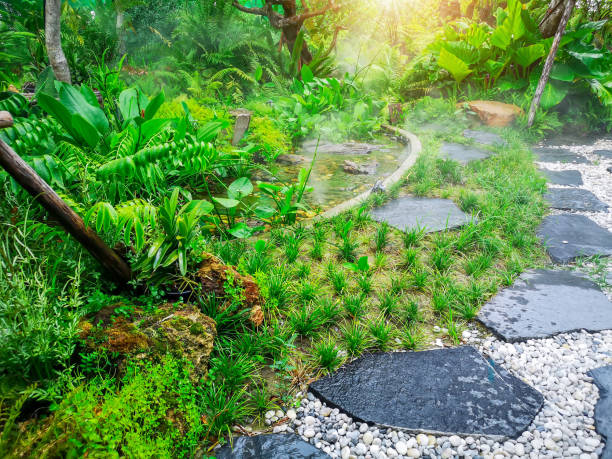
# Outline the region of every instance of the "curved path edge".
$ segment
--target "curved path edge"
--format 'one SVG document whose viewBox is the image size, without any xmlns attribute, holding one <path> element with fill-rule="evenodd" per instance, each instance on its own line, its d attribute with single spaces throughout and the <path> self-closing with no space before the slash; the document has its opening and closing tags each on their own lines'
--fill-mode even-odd
<svg viewBox="0 0 612 459">
<path fill-rule="evenodd" d="M 401 128 L 384 124 L 382 128 L 402 138 L 410 148 L 410 152 L 398 169 L 382 181 L 382 188 L 387 189 L 402 179 L 405 174 L 414 164 L 418 155 L 422 149 L 422 145 L 417 136 L 412 133 Z M 364 202 L 374 192 L 372 188 L 355 197 L 341 203 L 312 218 L 311 221 L 315 221 L 332 217 L 355 207 Z"/>
</svg>

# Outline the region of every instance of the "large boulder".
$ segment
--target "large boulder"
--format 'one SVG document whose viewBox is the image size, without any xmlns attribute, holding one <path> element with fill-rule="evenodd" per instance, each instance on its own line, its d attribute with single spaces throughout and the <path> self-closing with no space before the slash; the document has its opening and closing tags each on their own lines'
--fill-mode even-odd
<svg viewBox="0 0 612 459">
<path fill-rule="evenodd" d="M 121 303 L 117 303 L 105 307 L 93 315 L 83 319 L 79 325 L 79 335 L 85 347 L 90 351 L 103 351 L 110 354 L 122 370 L 127 357 L 138 360 L 156 360 L 168 353 L 187 359 L 193 364 L 194 375 L 200 376 L 206 373 L 209 356 L 212 351 L 216 332 L 216 325 L 213 319 L 205 315 L 193 305 L 181 303 L 172 304 L 168 303 L 158 307 L 152 312 Z"/>
<path fill-rule="evenodd" d="M 504 127 L 509 125 L 514 121 L 516 117 L 522 114 L 523 110 L 519 107 L 515 105 L 495 101 L 476 100 L 467 103 L 471 111 L 475 112 L 483 123 L 484 123 L 488 126 L 497 127 Z"/>
</svg>

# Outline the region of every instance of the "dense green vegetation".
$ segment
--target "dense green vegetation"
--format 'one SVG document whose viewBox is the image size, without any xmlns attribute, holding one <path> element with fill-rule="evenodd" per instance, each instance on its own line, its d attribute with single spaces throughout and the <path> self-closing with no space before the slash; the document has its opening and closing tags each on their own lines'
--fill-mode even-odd
<svg viewBox="0 0 612 459">
<path fill-rule="evenodd" d="M 477 122 L 457 104 L 480 98 L 514 103 L 527 112 L 552 41 L 537 29 L 548 2 L 459 2 L 450 18 L 438 1 L 362 0 L 307 19 L 292 44 L 267 18 L 239 11 L 229 2 L 207 0 L 61 1 L 62 45 L 71 74 L 71 83 L 57 81 L 48 56 L 41 3 L 34 0 L 0 1 L 0 110 L 12 113 L 14 126 L 0 131 L 0 139 L 12 147 L 104 241 L 130 264 L 134 276 L 126 286 L 118 283 L 7 173 L 0 171 L 0 450 L 2 457 L 192 457 L 228 440 L 238 424 L 262 427 L 265 411 L 294 404 L 293 395 L 311 380 L 365 351 L 428 348 L 434 339 L 460 344 L 462 330 L 488 298 L 526 269 L 546 262 L 534 232 L 546 209 L 541 197 L 546 185 L 534 166 L 527 144 L 564 125 L 606 130 L 612 129 L 612 25 L 604 3 L 580 2 L 572 15 L 532 130 L 525 130 L 525 115 L 499 132 L 508 143 L 491 158 L 465 166 L 436 156 L 442 141 L 467 142 L 460 133 Z M 305 205 L 312 165 L 306 163 L 291 181 L 259 182 L 260 173 L 277 174 L 277 156 L 295 152 L 302 141 L 373 141 L 395 103 L 402 106 L 398 124 L 418 134 L 424 149 L 407 175 L 391 189 L 374 195 L 362 206 L 330 219 L 310 221 L 316 210 Z M 451 198 L 474 220 L 459 230 L 427 234 L 420 230 L 403 233 L 369 219 L 368 209 L 403 194 Z M 251 111 L 250 128 L 238 145 L 231 145 L 237 108 Z M 251 9 L 264 3 L 251 0 L 240 4 Z M 310 2 L 313 12 L 328 2 Z M 306 45 L 313 60 L 303 60 Z M 158 338 L 163 328 L 169 341 Z"/>
</svg>

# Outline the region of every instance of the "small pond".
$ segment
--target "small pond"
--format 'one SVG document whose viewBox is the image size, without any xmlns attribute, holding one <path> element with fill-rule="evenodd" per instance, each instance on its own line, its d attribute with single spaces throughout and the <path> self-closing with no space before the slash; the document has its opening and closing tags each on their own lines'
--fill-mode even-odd
<svg viewBox="0 0 612 459">
<path fill-rule="evenodd" d="M 319 142 L 316 159 L 308 184 L 314 189 L 305 195 L 305 203 L 315 208 L 325 209 L 330 208 L 371 188 L 378 180 L 382 180 L 393 173 L 402 163 L 409 153 L 411 147 L 391 141 L 388 137 L 380 137 L 370 143 L 362 143 L 350 142 L 339 144 L 321 141 Z M 297 148 L 294 155 L 281 155 L 278 160 L 278 164 L 273 172 L 278 180 L 282 182 L 291 182 L 296 180 L 299 170 L 304 167 L 308 169 L 318 145 L 316 141 L 307 141 Z M 360 173 L 348 173 L 347 169 L 357 172 L 356 168 Z"/>
</svg>

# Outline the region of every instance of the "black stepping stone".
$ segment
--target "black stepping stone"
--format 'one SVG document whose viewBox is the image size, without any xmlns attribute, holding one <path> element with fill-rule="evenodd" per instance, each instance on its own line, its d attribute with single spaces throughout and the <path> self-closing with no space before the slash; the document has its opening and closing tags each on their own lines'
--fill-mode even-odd
<svg viewBox="0 0 612 459">
<path fill-rule="evenodd" d="M 609 206 L 600 200 L 591 192 L 587 190 L 576 188 L 550 188 L 544 196 L 545 200 L 549 203 L 552 208 L 564 210 L 583 211 L 597 212 L 606 211 Z"/>
<path fill-rule="evenodd" d="M 502 137 L 497 134 L 485 131 L 467 129 L 463 131 L 463 136 L 466 138 L 472 139 L 476 142 L 485 145 L 494 145 L 501 146 L 506 144 Z"/>
<path fill-rule="evenodd" d="M 486 159 L 492 154 L 492 152 L 472 146 L 455 143 L 448 143 L 444 142 L 440 149 L 440 155 L 442 158 L 449 159 L 465 164 L 472 161 Z"/>
<path fill-rule="evenodd" d="M 507 437 L 516 437 L 528 427 L 542 405 L 543 399 L 540 393 L 502 368 L 483 358 L 474 347 L 462 347 L 416 352 L 377 353 L 364 356 L 346 365 L 334 373 L 318 380 L 310 385 L 310 391 L 330 405 L 337 407 L 359 421 L 408 430 L 451 434 L 483 434 Z"/>
<path fill-rule="evenodd" d="M 572 186 L 579 186 L 583 184 L 582 177 L 580 171 L 576 170 L 570 170 L 556 171 L 545 169 L 540 169 L 540 170 L 550 183 L 559 185 Z"/>
<path fill-rule="evenodd" d="M 510 342 L 549 337 L 557 334 L 575 331 L 584 329 L 591 332 L 612 329 L 612 304 L 597 285 L 582 275 L 568 271 L 536 270 L 523 273 L 511 287 L 504 289 L 483 307 L 478 314 L 478 319 L 502 339 Z"/>
<path fill-rule="evenodd" d="M 586 164 L 590 164 L 590 161 L 582 155 L 575 153 L 568 149 L 560 148 L 539 147 L 533 149 L 533 152 L 536 156 L 538 161 L 543 162 L 559 162 L 563 163 Z"/>
<path fill-rule="evenodd" d="M 243 436 L 234 439 L 233 448 L 229 445 L 224 446 L 215 452 L 216 459 L 328 459 L 331 457 L 323 451 L 306 442 L 296 435 L 290 434 L 265 434 L 251 437 Z"/>
<path fill-rule="evenodd" d="M 586 216 L 574 214 L 560 214 L 558 215 L 550 215 L 544 218 L 537 231 L 537 235 L 541 242 L 545 244 L 549 255 L 555 263 L 567 263 L 581 256 L 591 256 L 596 255 L 607 256 L 612 255 L 612 233 L 598 225 Z"/>
<path fill-rule="evenodd" d="M 606 444 L 603 451 L 600 456 L 601 459 L 612 459 L 612 448 L 609 443 L 609 440 L 612 439 L 612 398 L 609 396 L 612 389 L 612 366 L 606 366 L 591 370 L 587 373 L 594 379 L 594 384 L 598 387 L 599 393 L 599 399 L 595 407 L 595 426 L 598 433 L 606 439 Z"/>
<path fill-rule="evenodd" d="M 422 198 L 406 196 L 391 201 L 384 205 L 376 208 L 370 211 L 370 215 L 375 221 L 382 222 L 386 222 L 390 225 L 402 231 L 404 231 L 414 228 L 426 228 L 426 232 L 433 232 L 460 227 L 471 221 L 471 217 L 460 210 L 453 201 L 447 199 L 429 198 Z"/>
<path fill-rule="evenodd" d="M 612 150 L 608 149 L 602 150 L 604 149 L 600 150 L 595 150 L 594 149 L 593 154 L 607 158 L 612 159 Z"/>
</svg>

